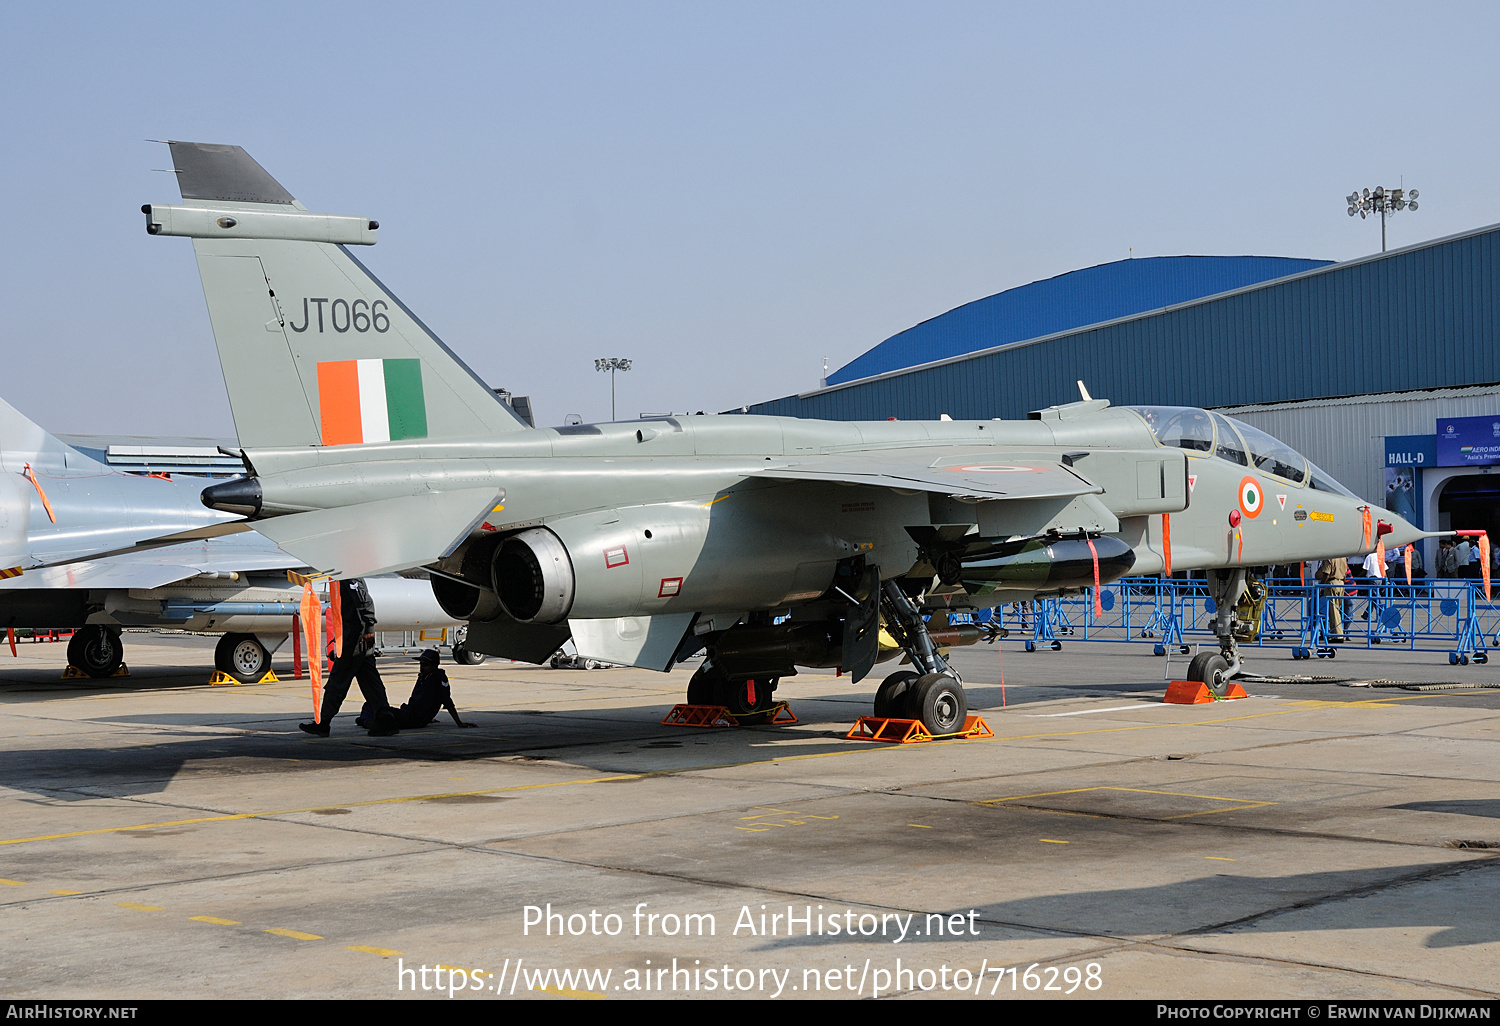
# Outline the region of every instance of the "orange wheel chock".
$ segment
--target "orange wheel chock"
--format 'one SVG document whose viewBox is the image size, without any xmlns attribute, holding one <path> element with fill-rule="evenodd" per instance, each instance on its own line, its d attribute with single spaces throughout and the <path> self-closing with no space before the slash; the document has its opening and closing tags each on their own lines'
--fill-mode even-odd
<svg viewBox="0 0 1500 1026">
<path fill-rule="evenodd" d="M 861 717 L 846 735 L 846 739 L 855 740 L 877 741 L 895 744 L 922 743 L 940 739 L 986 739 L 995 737 L 993 732 L 984 719 L 978 716 L 967 716 L 963 729 L 952 734 L 933 736 L 919 720 L 899 718 Z"/>
<path fill-rule="evenodd" d="M 1239 684 L 1231 682 L 1225 695 L 1217 697 L 1206 684 L 1196 681 L 1172 681 L 1163 699 L 1164 703 L 1181 704 L 1204 704 L 1220 701 L 1247 698 L 1247 694 Z"/>
<path fill-rule="evenodd" d="M 662 725 L 698 727 L 731 727 L 767 724 L 778 725 L 798 723 L 798 719 L 790 710 L 788 702 L 782 701 L 761 712 L 736 715 L 723 706 L 679 704 L 672 709 L 662 721 Z"/>
</svg>

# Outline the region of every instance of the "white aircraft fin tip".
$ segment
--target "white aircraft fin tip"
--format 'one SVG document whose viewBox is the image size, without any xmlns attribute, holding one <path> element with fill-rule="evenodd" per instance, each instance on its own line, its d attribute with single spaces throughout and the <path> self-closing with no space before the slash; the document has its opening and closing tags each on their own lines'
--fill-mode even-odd
<svg viewBox="0 0 1500 1026">
<path fill-rule="evenodd" d="M 1077 384 L 1082 400 L 1086 402 L 1091 401 L 1093 397 L 1091 396 L 1085 386 L 1084 382 L 1080 379 Z"/>
</svg>

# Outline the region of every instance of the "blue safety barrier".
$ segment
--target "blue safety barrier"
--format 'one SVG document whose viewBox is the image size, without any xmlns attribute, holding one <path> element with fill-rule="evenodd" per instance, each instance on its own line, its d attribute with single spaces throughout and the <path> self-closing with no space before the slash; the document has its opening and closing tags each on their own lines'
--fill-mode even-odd
<svg viewBox="0 0 1500 1026">
<path fill-rule="evenodd" d="M 1385 579 L 1351 578 L 1341 588 L 1297 579 L 1266 579 L 1268 593 L 1258 638 L 1241 647 L 1289 649 L 1293 659 L 1334 658 L 1341 647 L 1382 647 L 1447 653 L 1451 664 L 1487 663 L 1489 645 L 1500 645 L 1500 604 L 1485 601 L 1481 581 L 1462 579 L 1415 579 L 1411 585 L 1401 577 Z M 994 624 L 1025 636 L 1025 650 L 1061 649 L 1064 641 L 1108 641 L 1152 644 L 1155 655 L 1165 655 L 1170 647 L 1186 653 L 1192 644 L 1213 642 L 1214 605 L 1205 581 L 1128 576 L 1100 590 L 1098 614 L 1091 593 L 1012 604 L 973 617 L 955 616 L 955 621 L 970 619 Z"/>
</svg>

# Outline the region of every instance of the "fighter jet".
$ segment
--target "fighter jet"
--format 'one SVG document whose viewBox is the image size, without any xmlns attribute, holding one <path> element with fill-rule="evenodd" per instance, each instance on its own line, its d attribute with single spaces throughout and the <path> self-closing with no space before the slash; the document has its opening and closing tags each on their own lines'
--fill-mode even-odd
<svg viewBox="0 0 1500 1026">
<path fill-rule="evenodd" d="M 305 565 L 263 536 L 249 531 L 232 515 L 205 508 L 200 499 L 202 482 L 121 473 L 62 442 L 0 399 L 0 628 L 56 628 L 74 630 L 66 650 L 69 664 L 91 677 L 110 677 L 124 662 L 123 627 L 171 628 L 223 635 L 216 649 L 215 666 L 242 681 L 259 681 L 270 668 L 271 654 L 285 641 L 302 593 L 284 571 Z M 456 626 L 435 604 L 425 581 L 381 578 L 368 581 L 383 631 Z"/>
<path fill-rule="evenodd" d="M 539 429 L 523 424 L 352 252 L 377 241 L 378 223 L 366 217 L 311 213 L 239 146 L 170 142 L 183 204 L 143 206 L 149 235 L 191 237 L 249 477 L 204 489 L 208 507 L 248 518 L 256 530 L 319 570 L 346 577 L 425 565 L 444 609 L 468 622 L 471 647 L 536 663 L 571 636 L 581 657 L 664 670 L 701 651 L 706 655 L 687 687 L 688 700 L 750 711 L 767 707 L 779 680 L 802 667 L 842 667 L 856 683 L 873 670 L 882 627 L 913 664 L 885 678 L 875 696 L 875 714 L 917 717 L 936 735 L 962 727 L 968 700 L 922 611 L 974 609 L 1104 585 L 1128 573 L 1205 569 L 1217 603 L 1218 651 L 1198 655 L 1188 674 L 1221 690 L 1242 665 L 1233 630 L 1248 567 L 1363 552 L 1421 536 L 1408 522 L 1353 495 L 1295 451 L 1251 427 L 1199 409 L 1116 408 L 1090 397 L 1033 413 L 1027 421 L 825 422 L 754 416 L 673 417 Z"/>
</svg>

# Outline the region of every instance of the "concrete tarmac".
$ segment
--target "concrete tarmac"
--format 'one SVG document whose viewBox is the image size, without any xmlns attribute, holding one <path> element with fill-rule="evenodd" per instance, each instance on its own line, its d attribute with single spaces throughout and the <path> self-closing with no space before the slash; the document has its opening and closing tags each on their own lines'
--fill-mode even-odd
<svg viewBox="0 0 1500 1026">
<path fill-rule="evenodd" d="M 1162 704 L 1164 662 L 1139 645 L 1067 644 L 1062 652 L 1024 653 L 1016 640 L 957 654 L 972 704 L 997 737 L 896 747 L 844 739 L 889 665 L 863 684 L 807 672 L 781 684 L 799 723 L 723 731 L 660 726 L 691 672 L 553 670 L 500 662 L 448 668 L 466 731 L 447 721 L 382 739 L 354 728 L 357 688 L 325 741 L 297 731 L 312 709 L 308 682 L 209 688 L 213 639 L 126 634 L 130 679 L 61 682 L 62 645 L 27 644 L 0 653 L 0 951 L 0 993 L 12 998 L 397 997 L 486 1000 L 658 997 L 942 997 L 978 1000 L 1121 998 L 1493 998 L 1500 994 L 1500 690 L 1489 666 L 1449 667 L 1441 654 L 1340 650 L 1337 660 L 1294 662 L 1282 650 L 1255 657 L 1260 673 L 1345 678 L 1250 683 L 1250 699 L 1191 707 Z M 409 692 L 416 662 L 392 657 L 381 666 L 394 701 Z M 1428 682 L 1431 691 L 1348 685 L 1374 679 Z"/>
</svg>

